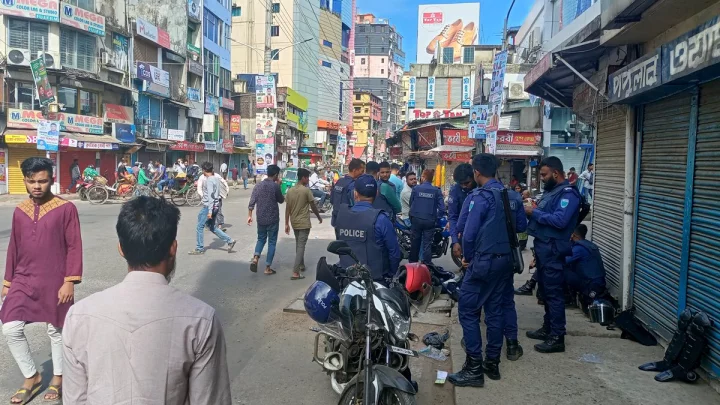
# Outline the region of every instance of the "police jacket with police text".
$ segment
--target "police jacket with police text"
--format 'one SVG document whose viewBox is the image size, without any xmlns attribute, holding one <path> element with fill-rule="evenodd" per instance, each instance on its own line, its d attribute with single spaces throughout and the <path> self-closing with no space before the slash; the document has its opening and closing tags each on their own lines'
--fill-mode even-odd
<svg viewBox="0 0 720 405">
<path fill-rule="evenodd" d="M 331 190 L 331 202 L 333 206 L 331 221 L 331 225 L 334 227 L 339 208 L 343 203 L 352 207 L 353 199 L 352 195 L 354 190 L 354 184 L 355 180 L 349 175 L 345 175 L 334 184 Z"/>
<path fill-rule="evenodd" d="M 417 218 L 425 220 L 434 220 L 445 215 L 445 207 L 442 192 L 439 188 L 426 181 L 419 185 L 413 188 L 410 200 L 410 212 L 409 214 L 411 218 Z"/>
</svg>

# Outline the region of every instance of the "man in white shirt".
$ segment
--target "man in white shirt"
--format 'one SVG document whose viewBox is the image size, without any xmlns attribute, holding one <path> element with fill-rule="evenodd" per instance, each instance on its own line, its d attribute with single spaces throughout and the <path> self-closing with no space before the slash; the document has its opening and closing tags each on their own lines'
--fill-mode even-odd
<svg viewBox="0 0 720 405">
<path fill-rule="evenodd" d="M 220 167 L 221 174 L 223 179 L 226 180 L 227 178 L 228 170 L 228 166 L 226 162 L 223 162 Z"/>
<path fill-rule="evenodd" d="M 216 226 L 222 230 L 223 232 L 226 231 L 222 206 L 223 206 L 223 200 L 227 198 L 229 193 L 229 186 L 225 179 L 217 173 L 213 173 L 213 176 L 219 179 L 220 185 L 220 200 L 218 204 L 218 211 L 216 217 Z M 197 182 L 197 193 L 203 198 L 203 185 L 206 179 L 206 176 L 200 176 Z"/>
<path fill-rule="evenodd" d="M 309 187 L 314 197 L 320 198 L 320 203 L 319 201 L 318 208 L 322 208 L 327 197 L 326 188 L 330 183 L 322 179 L 318 174 L 320 170 L 320 167 L 315 167 L 310 178 L 309 183 Z"/>
<path fill-rule="evenodd" d="M 412 190 L 417 184 L 417 177 L 414 172 L 410 172 L 405 175 L 406 187 L 403 187 L 400 198 L 401 201 L 402 211 L 401 211 L 403 218 L 409 226 L 410 198 L 412 194 Z"/>
<path fill-rule="evenodd" d="M 587 170 L 582 173 L 579 178 L 583 180 L 583 194 L 588 200 L 590 203 L 594 197 L 593 195 L 594 187 L 594 177 L 595 175 L 594 170 L 594 166 L 592 163 L 587 166 Z"/>
</svg>

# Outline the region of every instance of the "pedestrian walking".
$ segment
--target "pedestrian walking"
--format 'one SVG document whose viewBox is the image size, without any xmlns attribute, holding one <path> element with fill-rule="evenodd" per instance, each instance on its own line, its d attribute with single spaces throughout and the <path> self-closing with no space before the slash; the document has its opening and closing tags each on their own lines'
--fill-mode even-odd
<svg viewBox="0 0 720 405">
<path fill-rule="evenodd" d="M 223 162 L 220 167 L 221 177 L 222 175 L 223 179 L 227 180 L 228 168 L 228 166 L 226 162 Z"/>
<path fill-rule="evenodd" d="M 225 219 L 223 211 L 223 204 L 224 200 L 228 198 L 229 192 L 229 187 L 227 182 L 217 173 L 213 173 L 213 176 L 217 178 L 219 182 L 219 186 L 220 198 L 217 209 L 217 213 L 215 222 L 215 226 L 219 228 L 224 232 L 226 232 L 225 223 Z M 203 186 L 206 179 L 205 176 L 201 176 L 198 180 L 197 187 L 197 192 L 202 199 L 203 195 Z"/>
<path fill-rule="evenodd" d="M 310 180 L 310 171 L 306 169 L 300 168 L 297 173 L 298 181 L 295 186 L 289 189 L 286 194 L 285 227 L 285 233 L 289 235 L 291 224 L 296 241 L 296 255 L 291 280 L 303 279 L 305 278 L 302 274 L 305 270 L 304 255 L 311 228 L 311 223 L 309 213 L 311 209 L 316 216 L 320 224 L 322 224 L 322 219 L 319 211 L 315 203 L 313 194 L 308 187 Z"/>
<path fill-rule="evenodd" d="M 247 190 L 248 186 L 248 182 L 250 175 L 250 173 L 246 164 L 242 162 L 242 170 L 241 175 L 243 183 L 244 189 Z"/>
<path fill-rule="evenodd" d="M 204 230 L 206 226 L 219 238 L 228 245 L 228 253 L 230 253 L 237 242 L 228 236 L 222 229 L 216 225 L 221 202 L 221 189 L 222 185 L 221 180 L 214 174 L 212 162 L 203 162 L 202 169 L 204 178 L 201 185 L 198 185 L 198 189 L 202 189 L 202 206 L 198 215 L 198 221 L 196 229 L 197 235 L 197 242 L 196 249 L 188 253 L 191 255 L 199 255 L 205 253 L 204 240 Z"/>
<path fill-rule="evenodd" d="M 258 262 L 266 243 L 268 244 L 265 274 L 270 275 L 277 273 L 271 267 L 273 262 L 279 229 L 279 204 L 282 204 L 285 200 L 280 188 L 279 181 L 279 174 L 280 170 L 277 165 L 269 165 L 267 168 L 267 178 L 262 181 L 254 187 L 250 200 L 248 209 L 249 209 L 247 222 L 248 226 L 252 225 L 253 219 L 252 215 L 257 204 L 257 229 L 258 237 L 253 258 L 252 257 L 250 268 L 252 272 L 257 272 Z"/>
<path fill-rule="evenodd" d="M 527 332 L 527 337 L 545 342 L 535 345 L 535 350 L 542 353 L 565 352 L 564 337 L 566 333 L 565 300 L 564 292 L 565 280 L 565 256 L 572 256 L 571 236 L 576 225 L 580 210 L 581 198 L 576 187 L 571 186 L 565 178 L 562 163 L 557 157 L 551 156 L 540 162 L 540 176 L 544 184 L 544 192 L 536 208 L 525 206 L 525 211 L 529 219 L 528 234 L 533 236 L 539 288 L 544 300 L 545 315 L 541 329 Z"/>
<path fill-rule="evenodd" d="M 81 281 L 83 268 L 82 245 L 78 212 L 74 204 L 56 196 L 50 191 L 53 181 L 53 162 L 47 158 L 31 157 L 22 162 L 21 169 L 30 198 L 20 203 L 14 211 L 2 290 L 0 294 L 2 331 L 12 355 L 25 379 L 22 385 L 10 399 L 11 403 L 26 404 L 42 387 L 42 378 L 37 369 L 24 330 L 27 323 L 46 323 L 52 357 L 52 375 L 44 400 L 59 402 L 62 397 L 63 363 L 61 334 L 67 312 L 73 304 L 75 284 Z"/>
<path fill-rule="evenodd" d="M 69 194 L 70 193 L 74 193 L 77 185 L 82 176 L 79 165 L 78 159 L 74 159 L 72 165 L 71 163 L 70 172 L 71 182 L 67 190 Z"/>
<path fill-rule="evenodd" d="M 239 183 L 238 182 L 238 176 L 239 172 L 238 167 L 237 165 L 233 165 L 235 166 L 230 170 L 231 172 L 231 177 L 233 184 L 233 185 L 237 187 Z"/>
<path fill-rule="evenodd" d="M 168 285 L 174 273 L 177 256 L 177 232 L 180 215 L 179 209 L 164 200 L 143 196 L 123 204 L 116 225 L 120 253 L 127 263 L 127 275 L 119 284 L 85 298 L 68 312 L 63 331 L 63 352 L 65 363 L 64 401 L 69 404 L 118 404 L 147 403 L 173 405 L 231 405 L 231 396 L 223 330 L 215 310 L 204 302 Z"/>
</svg>

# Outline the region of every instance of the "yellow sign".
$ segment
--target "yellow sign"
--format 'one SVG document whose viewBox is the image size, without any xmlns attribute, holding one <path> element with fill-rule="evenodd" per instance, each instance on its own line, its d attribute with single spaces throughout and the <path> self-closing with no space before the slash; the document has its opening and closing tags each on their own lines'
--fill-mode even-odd
<svg viewBox="0 0 720 405">
<path fill-rule="evenodd" d="M 34 143 L 34 139 L 25 135 L 18 135 L 6 134 L 5 137 L 5 142 L 8 144 L 21 144 Z"/>
</svg>

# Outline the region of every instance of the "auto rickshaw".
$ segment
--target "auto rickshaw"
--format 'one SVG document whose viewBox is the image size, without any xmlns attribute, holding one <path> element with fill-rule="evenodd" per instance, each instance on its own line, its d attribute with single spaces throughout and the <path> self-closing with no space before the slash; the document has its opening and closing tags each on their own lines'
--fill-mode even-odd
<svg viewBox="0 0 720 405">
<path fill-rule="evenodd" d="M 288 168 L 283 170 L 281 178 L 282 178 L 281 183 L 281 191 L 284 196 L 288 189 L 296 185 L 298 181 L 297 168 Z"/>
</svg>

